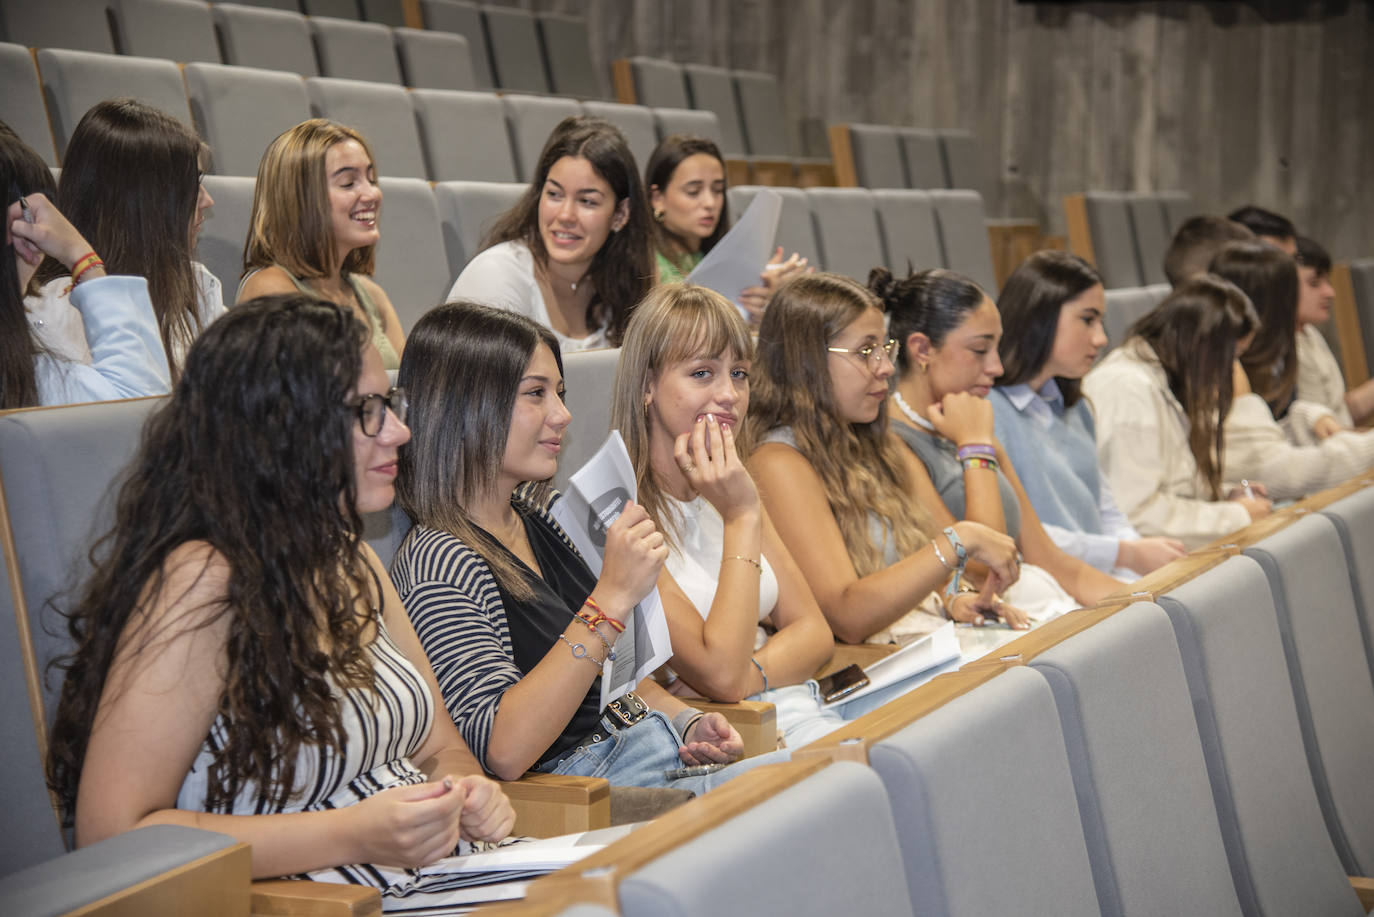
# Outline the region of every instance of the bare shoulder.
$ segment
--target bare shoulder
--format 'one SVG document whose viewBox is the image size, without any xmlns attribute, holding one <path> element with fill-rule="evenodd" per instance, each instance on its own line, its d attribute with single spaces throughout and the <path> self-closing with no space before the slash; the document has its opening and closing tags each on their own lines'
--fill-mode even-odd
<svg viewBox="0 0 1374 917">
<path fill-rule="evenodd" d="M 261 296 L 282 293 L 298 292 L 298 288 L 288 273 L 280 267 L 273 265 L 257 270 L 243 282 L 237 299 L 239 303 Z"/>
</svg>

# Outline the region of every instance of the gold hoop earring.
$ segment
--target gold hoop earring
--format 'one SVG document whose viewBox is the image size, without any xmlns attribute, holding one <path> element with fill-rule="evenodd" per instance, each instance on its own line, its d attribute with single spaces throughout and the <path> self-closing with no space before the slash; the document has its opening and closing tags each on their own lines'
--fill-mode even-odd
<svg viewBox="0 0 1374 917">
<path fill-rule="evenodd" d="M 665 211 L 661 209 L 653 210 L 653 217 L 656 222 L 662 223 L 664 219 L 665 215 Z"/>
</svg>

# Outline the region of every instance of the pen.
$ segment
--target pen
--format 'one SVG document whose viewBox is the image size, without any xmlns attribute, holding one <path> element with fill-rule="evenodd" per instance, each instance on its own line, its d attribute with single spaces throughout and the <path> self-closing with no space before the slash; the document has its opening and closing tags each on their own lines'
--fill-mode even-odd
<svg viewBox="0 0 1374 917">
<path fill-rule="evenodd" d="M 11 196 L 17 198 L 20 204 L 23 218 L 27 223 L 31 224 L 35 223 L 32 211 L 27 203 L 26 199 L 18 187 L 16 182 L 11 181 Z"/>
<path fill-rule="evenodd" d="M 1255 496 L 1254 492 L 1247 479 L 1241 479 L 1240 484 L 1246 498 L 1254 498 Z"/>
</svg>

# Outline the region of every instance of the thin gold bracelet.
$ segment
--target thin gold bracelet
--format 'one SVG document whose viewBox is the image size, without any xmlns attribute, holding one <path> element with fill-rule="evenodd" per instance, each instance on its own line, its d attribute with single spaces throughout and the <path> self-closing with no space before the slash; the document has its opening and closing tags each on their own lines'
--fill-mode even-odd
<svg viewBox="0 0 1374 917">
<path fill-rule="evenodd" d="M 734 559 L 743 561 L 754 566 L 761 575 L 762 571 L 761 561 L 742 555 L 732 555 L 725 558 L 726 559 Z"/>
</svg>

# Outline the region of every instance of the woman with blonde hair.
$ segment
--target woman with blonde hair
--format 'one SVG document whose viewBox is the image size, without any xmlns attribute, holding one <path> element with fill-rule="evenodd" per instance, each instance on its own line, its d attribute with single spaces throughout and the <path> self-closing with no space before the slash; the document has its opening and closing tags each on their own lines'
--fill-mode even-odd
<svg viewBox="0 0 1374 917">
<path fill-rule="evenodd" d="M 925 505 L 933 492 L 922 466 L 889 432 L 886 405 L 897 342 L 889 340 L 876 297 L 851 279 L 824 273 L 794 278 L 771 299 L 760 330 L 753 411 L 746 426 L 758 444 L 748 463 L 784 542 L 797 559 L 834 632 L 845 642 L 883 641 L 931 627 L 934 622 L 907 614 L 918 609 L 977 624 L 1000 617 L 1015 627 L 1026 627 L 1026 617 L 994 594 L 1016 579 L 1016 550 L 1009 538 L 981 524 L 947 519 L 937 526 Z M 991 572 L 979 593 L 962 576 L 969 560 L 985 563 Z"/>
<path fill-rule="evenodd" d="M 238 291 L 238 302 L 274 293 L 305 292 L 349 309 L 371 329 L 371 340 L 388 370 L 398 369 L 405 338 L 395 310 L 385 291 L 371 277 L 375 267 L 375 248 L 380 239 L 379 223 L 382 192 L 378 184 L 375 160 L 366 140 L 357 130 L 325 119 L 309 119 L 282 133 L 268 147 L 259 165 L 244 256 L 244 275 Z"/>
</svg>

